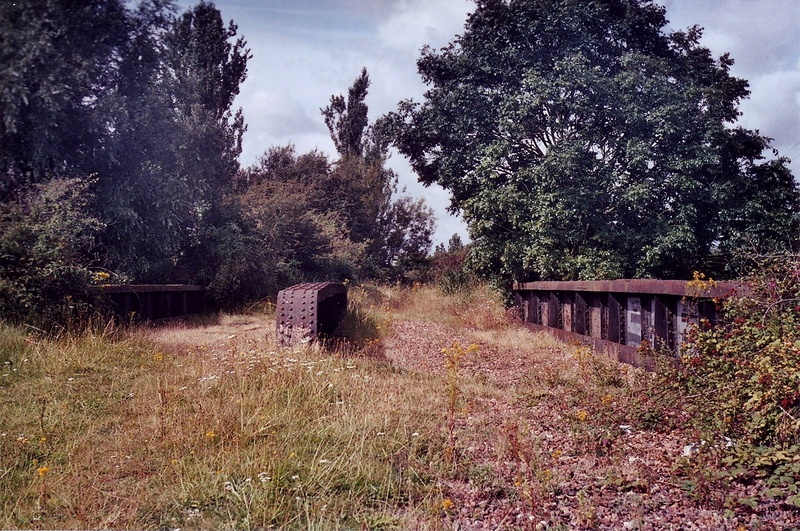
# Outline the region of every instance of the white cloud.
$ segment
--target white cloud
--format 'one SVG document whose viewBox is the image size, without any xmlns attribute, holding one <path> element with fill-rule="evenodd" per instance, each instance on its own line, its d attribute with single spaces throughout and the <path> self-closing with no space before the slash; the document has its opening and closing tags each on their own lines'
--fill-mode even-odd
<svg viewBox="0 0 800 531">
<path fill-rule="evenodd" d="M 780 134 L 775 140 L 774 145 L 782 152 L 788 151 L 800 138 L 800 70 L 767 72 L 750 80 L 750 86 L 753 96 L 749 99 L 743 102 L 740 108 L 743 114 L 739 121 L 742 126 L 752 129 L 759 129 L 762 134 L 770 137 Z"/>
<path fill-rule="evenodd" d="M 466 0 L 439 0 L 435 1 L 417 0 L 407 0 L 396 3 L 389 19 L 378 26 L 378 33 L 381 43 L 388 48 L 403 53 L 418 52 L 425 43 L 435 48 L 443 47 L 456 35 L 462 32 L 467 13 L 473 9 L 474 5 Z"/>
</svg>

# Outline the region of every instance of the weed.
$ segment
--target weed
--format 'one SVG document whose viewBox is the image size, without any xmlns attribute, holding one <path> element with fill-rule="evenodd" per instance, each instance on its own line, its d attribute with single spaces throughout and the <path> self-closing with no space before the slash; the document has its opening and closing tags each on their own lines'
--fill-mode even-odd
<svg viewBox="0 0 800 531">
<path fill-rule="evenodd" d="M 459 365 L 463 357 L 470 353 L 476 353 L 479 348 L 475 343 L 466 348 L 463 347 L 457 342 L 448 347 L 442 348 L 441 351 L 445 358 L 446 373 L 447 417 L 448 445 L 445 456 L 447 461 L 453 463 L 457 468 L 458 464 L 456 454 L 456 441 L 455 428 L 459 411 L 459 400 L 461 393 L 459 386 Z"/>
</svg>

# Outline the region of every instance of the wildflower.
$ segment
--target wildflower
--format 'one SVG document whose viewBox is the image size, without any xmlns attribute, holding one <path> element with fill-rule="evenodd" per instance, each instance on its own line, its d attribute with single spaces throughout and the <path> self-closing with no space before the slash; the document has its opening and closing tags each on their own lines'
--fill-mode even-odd
<svg viewBox="0 0 800 531">
<path fill-rule="evenodd" d="M 206 432 L 205 436 L 209 439 L 214 439 L 216 436 L 215 432 L 212 430 L 210 430 Z"/>
<path fill-rule="evenodd" d="M 37 469 L 38 476 L 40 477 L 44 477 L 50 471 L 49 467 L 45 466 L 42 466 Z"/>
<path fill-rule="evenodd" d="M 607 394 L 602 397 L 601 402 L 605 405 L 609 405 L 612 401 L 612 396 L 609 394 Z"/>
<path fill-rule="evenodd" d="M 586 411 L 581 409 L 576 412 L 576 418 L 581 422 L 582 422 L 586 421 L 590 414 Z"/>
<path fill-rule="evenodd" d="M 555 459 L 559 459 L 562 454 L 562 451 L 558 449 L 554 451 L 553 451 L 551 455 L 552 458 Z"/>
<path fill-rule="evenodd" d="M 442 508 L 445 512 L 449 511 L 452 507 L 454 502 L 450 499 L 446 499 L 442 501 Z"/>
</svg>

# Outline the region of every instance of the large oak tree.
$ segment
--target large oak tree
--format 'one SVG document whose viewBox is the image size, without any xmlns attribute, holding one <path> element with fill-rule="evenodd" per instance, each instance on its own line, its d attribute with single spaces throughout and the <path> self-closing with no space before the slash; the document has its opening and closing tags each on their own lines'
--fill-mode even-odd
<svg viewBox="0 0 800 531">
<path fill-rule="evenodd" d="M 394 116 L 399 150 L 407 156 L 423 184 L 438 183 L 451 192 L 451 208 L 463 214 L 473 240 L 473 261 L 483 273 L 510 279 L 583 279 L 633 277 L 681 277 L 712 254 L 726 261 L 732 251 L 742 247 L 768 252 L 788 246 L 798 235 L 798 189 L 784 159 L 764 160 L 770 141 L 758 132 L 737 127 L 738 103 L 748 95 L 748 83 L 729 74 L 733 60 L 727 55 L 716 59 L 699 43 L 701 29 L 667 32 L 664 8 L 648 0 L 479 0 L 462 34 L 443 50 L 424 49 L 417 67 L 428 88 L 423 103 L 402 102 Z"/>
</svg>

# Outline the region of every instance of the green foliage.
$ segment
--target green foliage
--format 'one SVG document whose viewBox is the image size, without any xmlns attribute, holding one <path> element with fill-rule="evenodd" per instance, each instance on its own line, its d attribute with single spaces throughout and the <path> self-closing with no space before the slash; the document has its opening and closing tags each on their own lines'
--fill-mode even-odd
<svg viewBox="0 0 800 531">
<path fill-rule="evenodd" d="M 349 89 L 347 101 L 342 95 L 332 95 L 329 106 L 321 110 L 338 153 L 344 158 L 351 156 L 359 157 L 363 155 L 364 147 L 364 134 L 368 126 L 368 108 L 364 101 L 367 95 L 368 89 L 370 83 L 366 68 L 363 68 L 360 75 Z"/>
<path fill-rule="evenodd" d="M 197 272 L 201 265 L 197 258 L 200 234 L 216 223 L 223 197 L 237 170 L 244 124 L 242 115 L 231 108 L 245 75 L 249 53 L 234 24 L 224 25 L 218 10 L 210 3 L 202 2 L 176 19 L 174 3 L 158 0 L 143 0 L 135 7 L 119 0 L 95 0 L 39 2 L 25 0 L 0 5 L 0 51 L 2 72 L 0 90 L 0 167 L 6 177 L 0 187 L 0 199 L 12 199 L 29 182 L 45 182 L 55 175 L 95 175 L 92 190 L 98 198 L 89 214 L 105 224 L 94 251 L 103 267 L 137 281 L 172 281 L 176 267 Z"/>
<path fill-rule="evenodd" d="M 800 393 L 798 389 L 800 374 L 800 261 L 795 257 L 766 259 L 758 270 L 748 278 L 749 289 L 745 292 L 732 294 L 721 301 L 724 320 L 719 326 L 707 326 L 705 321 L 690 331 L 683 355 L 686 370 L 684 378 L 687 394 L 701 393 L 696 406 L 698 422 L 717 433 L 755 445 L 773 445 L 781 447 L 800 443 Z"/>
<path fill-rule="evenodd" d="M 419 276 L 426 263 L 434 227 L 433 211 L 421 199 L 416 201 L 404 196 L 394 198 L 398 179 L 393 171 L 384 166 L 388 157 L 388 123 L 385 119 L 369 126 L 365 100 L 370 82 L 365 68 L 348 91 L 347 102 L 342 95 L 331 97 L 331 104 L 321 111 L 341 158 L 332 172 L 329 184 L 346 183 L 340 190 L 345 191 L 346 207 L 339 209 L 340 215 L 347 223 L 351 241 L 366 244 L 366 266 L 361 269 L 362 276 L 395 280 Z M 342 196 L 333 190 L 326 190 L 326 197 L 335 199 Z"/>
<path fill-rule="evenodd" d="M 787 247 L 797 235 L 800 195 L 784 159 L 761 162 L 769 140 L 752 131 L 728 127 L 736 120 L 738 103 L 748 94 L 747 82 L 730 76 L 731 59 L 726 55 L 716 60 L 700 44 L 700 28 L 667 33 L 664 8 L 648 0 L 607 0 L 599 2 L 540 0 L 513 0 L 509 2 L 479 1 L 462 34 L 443 50 L 424 49 L 417 67 L 429 89 L 422 104 L 405 101 L 391 117 L 399 150 L 408 156 L 422 183 L 438 183 L 451 192 L 451 208 L 461 212 L 471 232 L 473 263 L 480 274 L 505 280 L 618 278 L 635 276 L 679 278 L 691 271 L 698 256 L 727 252 L 744 244 L 761 251 Z"/>
<path fill-rule="evenodd" d="M 765 496 L 783 498 L 787 503 L 799 506 L 800 469 L 800 387 L 800 261 L 796 256 L 760 259 L 758 268 L 746 278 L 746 287 L 718 301 L 722 321 L 714 327 L 704 319 L 689 329 L 679 364 L 665 363 L 658 368 L 647 389 L 640 389 L 637 400 L 639 404 L 638 425 L 648 428 L 648 415 L 659 415 L 659 427 L 666 423 L 693 427 L 703 442 L 698 451 L 700 457 L 687 460 L 687 487 L 693 495 L 702 496 L 709 488 L 708 481 L 719 481 L 726 478 L 748 482 L 759 478 L 766 486 Z M 715 477 L 705 477 L 697 471 L 709 468 L 696 460 L 714 458 Z M 725 471 L 719 476 L 718 465 L 725 465 Z"/>
<path fill-rule="evenodd" d="M 41 182 L 55 175 L 68 174 L 77 167 L 83 168 L 78 174 L 92 173 L 95 154 L 92 149 L 107 133 L 103 119 L 97 112 L 102 106 L 102 101 L 113 91 L 120 54 L 128 37 L 125 4 L 122 0 L 58 0 L 43 2 L 31 0 L 0 3 L 0 172 L 4 175 L 0 185 L 0 199 L 4 199 L 27 182 Z"/>
<path fill-rule="evenodd" d="M 341 158 L 333 163 L 317 152 L 297 157 L 291 147 L 269 150 L 261 165 L 240 173 L 238 158 L 246 128 L 241 110 L 232 108 L 252 56 L 235 23 L 225 24 L 215 4 L 203 1 L 178 16 L 170 0 L 142 0 L 136 5 L 121 0 L 39 1 L 0 3 L 0 166 L 3 233 L 0 237 L 0 314 L 19 320 L 48 321 L 85 313 L 86 286 L 91 276 L 87 266 L 114 273 L 115 279 L 136 282 L 203 282 L 218 304 L 236 305 L 273 294 L 288 284 L 309 280 L 340 280 L 357 277 L 401 278 L 426 265 L 433 225 L 432 211 L 420 201 L 394 197 L 398 178 L 385 164 L 389 150 L 383 125 L 369 125 L 365 100 L 370 79 L 364 69 L 346 99 L 336 95 L 323 113 Z M 93 176 L 61 180 L 58 176 Z"/>
<path fill-rule="evenodd" d="M 81 321 L 88 315 L 90 298 L 87 288 L 92 277 L 89 269 L 92 249 L 103 224 L 89 213 L 92 199 L 88 183 L 82 179 L 65 179 L 61 178 L 35 186 L 15 203 L 4 203 L 0 208 L 0 313 L 8 319 L 49 327 L 56 324 L 67 325 L 74 320 Z"/>
<path fill-rule="evenodd" d="M 469 269 L 467 262 L 469 250 L 462 242 L 459 234 L 454 234 L 450 239 L 447 247 L 440 243 L 435 250 L 431 260 L 430 275 L 431 279 L 442 292 L 449 295 L 470 292 L 477 283 L 477 280 Z"/>
</svg>

